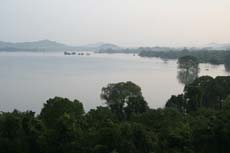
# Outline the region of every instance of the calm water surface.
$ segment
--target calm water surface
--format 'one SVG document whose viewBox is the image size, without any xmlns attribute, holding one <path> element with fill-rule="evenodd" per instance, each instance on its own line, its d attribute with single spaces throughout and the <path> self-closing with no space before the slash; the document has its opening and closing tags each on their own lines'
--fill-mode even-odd
<svg viewBox="0 0 230 153">
<path fill-rule="evenodd" d="M 114 83 L 122 81 L 132 81 L 139 85 L 142 89 L 143 95 L 148 102 L 150 107 L 154 108 L 163 107 L 172 94 L 178 94 L 182 92 L 184 86 L 177 81 L 177 65 L 175 60 L 165 62 L 156 58 L 143 58 L 129 54 L 115 54 L 111 55 L 107 54 L 92 54 L 89 56 L 65 56 L 61 53 L 8 53 L 0 52 L 0 111 L 12 111 L 14 108 L 22 111 L 31 110 L 39 112 L 46 100 L 55 96 L 59 96 L 66 97 L 70 99 L 79 99 L 84 105 L 86 111 L 100 105 L 104 105 L 104 101 L 100 100 L 100 94 L 101 88 L 109 83 Z M 214 66 L 207 64 L 201 64 L 200 67 L 201 68 L 200 75 L 210 75 L 214 77 L 218 75 L 227 75 L 223 65 L 218 66 Z"/>
</svg>

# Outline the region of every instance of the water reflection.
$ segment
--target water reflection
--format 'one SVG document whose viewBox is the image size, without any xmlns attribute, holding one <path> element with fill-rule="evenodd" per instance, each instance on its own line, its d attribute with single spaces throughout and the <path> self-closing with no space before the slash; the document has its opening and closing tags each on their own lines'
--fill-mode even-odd
<svg viewBox="0 0 230 153">
<path fill-rule="evenodd" d="M 77 99 L 83 103 L 86 111 L 92 108 L 94 108 L 105 103 L 99 98 L 101 88 L 109 83 L 114 83 L 118 82 L 131 81 L 135 83 L 141 87 L 145 98 L 151 108 L 156 108 L 163 107 L 170 96 L 182 93 L 184 86 L 176 80 L 178 63 L 174 60 L 169 60 L 165 63 L 161 59 L 155 58 L 143 58 L 129 54 L 92 54 L 89 56 L 67 56 L 63 55 L 63 52 L 41 53 L 19 52 L 21 53 L 0 53 L 0 107 L 0 111 L 11 111 L 16 108 L 22 111 L 31 110 L 39 112 L 46 100 L 55 96 L 67 97 L 72 100 Z M 200 64 L 200 71 L 199 75 L 209 75 L 213 77 L 220 75 L 227 75 L 222 64 L 214 67 L 209 64 Z M 184 76 L 181 72 L 179 76 Z M 189 79 L 189 77 L 180 77 Z"/>
<path fill-rule="evenodd" d="M 230 52 L 226 52 L 225 61 L 224 60 L 225 71 L 228 72 L 229 75 L 230 71 Z"/>
<path fill-rule="evenodd" d="M 230 64 L 226 64 L 224 65 L 225 67 L 225 71 L 228 72 L 229 75 L 230 71 Z"/>
<path fill-rule="evenodd" d="M 185 56 L 180 58 L 179 57 L 177 64 L 178 62 L 178 69 L 177 78 L 179 82 L 186 85 L 191 83 L 198 77 L 199 71 L 199 64 L 196 58 L 195 58 L 191 56 Z"/>
</svg>

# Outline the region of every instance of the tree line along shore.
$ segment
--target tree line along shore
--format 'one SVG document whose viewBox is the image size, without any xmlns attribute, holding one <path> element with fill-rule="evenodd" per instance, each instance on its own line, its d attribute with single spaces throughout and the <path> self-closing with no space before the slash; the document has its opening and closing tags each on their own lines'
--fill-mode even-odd
<svg viewBox="0 0 230 153">
<path fill-rule="evenodd" d="M 31 111 L 22 112 L 15 110 L 12 112 L 0 112 L 0 147 L 1 153 L 67 153 L 154 153 L 208 153 L 228 153 L 230 149 L 230 77 L 225 77 L 221 76 L 214 78 L 207 76 L 203 76 L 190 83 L 185 85 L 184 92 L 178 95 L 172 95 L 166 103 L 165 107 L 156 109 L 149 108 L 148 104 L 142 95 L 141 88 L 133 82 L 126 82 L 112 83 L 102 88 L 100 98 L 106 102 L 106 106 L 100 106 L 87 112 L 84 111 L 83 104 L 77 100 L 72 101 L 66 98 L 56 97 L 49 99 L 45 104 L 38 115 Z"/>
</svg>

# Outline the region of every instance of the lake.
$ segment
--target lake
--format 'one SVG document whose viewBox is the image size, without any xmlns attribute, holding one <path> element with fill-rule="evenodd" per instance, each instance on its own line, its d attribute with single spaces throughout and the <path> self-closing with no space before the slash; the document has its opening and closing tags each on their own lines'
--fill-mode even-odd
<svg viewBox="0 0 230 153">
<path fill-rule="evenodd" d="M 105 102 L 100 99 L 101 88 L 109 83 L 114 83 L 124 81 L 132 81 L 141 87 L 144 96 L 150 107 L 153 108 L 163 107 L 172 94 L 178 94 L 182 92 L 184 85 L 180 84 L 177 79 L 177 64 L 175 60 L 166 61 L 156 58 L 143 58 L 129 54 L 97 54 L 93 53 L 89 56 L 81 56 L 77 55 L 71 56 L 65 56 L 63 52 L 41 53 L 32 53 L 28 52 L 12 53 L 0 52 L 0 111 L 12 111 L 13 109 L 17 109 L 21 111 L 30 110 L 34 111 L 38 113 L 47 99 L 57 96 L 66 97 L 72 100 L 77 99 L 82 102 L 86 111 L 100 105 L 105 105 Z M 209 75 L 214 77 L 218 75 L 228 75 L 223 65 L 215 66 L 208 64 L 200 64 L 200 75 Z"/>
</svg>

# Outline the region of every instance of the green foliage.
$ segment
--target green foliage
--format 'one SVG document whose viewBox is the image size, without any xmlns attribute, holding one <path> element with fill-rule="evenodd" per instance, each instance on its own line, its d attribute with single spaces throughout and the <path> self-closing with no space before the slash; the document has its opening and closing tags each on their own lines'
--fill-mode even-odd
<svg viewBox="0 0 230 153">
<path fill-rule="evenodd" d="M 40 151 L 39 138 L 43 131 L 43 127 L 42 123 L 38 119 L 34 117 L 34 113 L 32 112 L 24 112 L 22 113 L 15 110 L 14 112 L 10 113 L 2 113 L 0 116 L 0 147 L 1 153 L 30 153 L 32 152 L 37 153 Z"/>
<path fill-rule="evenodd" d="M 182 83 L 186 85 L 187 85 L 191 83 L 198 77 L 199 69 L 199 63 L 196 57 L 190 56 L 183 56 L 178 59 L 178 70 L 179 68 L 178 75 L 178 80 Z"/>
<path fill-rule="evenodd" d="M 225 70 L 228 72 L 230 72 L 230 51 L 226 52 L 226 55 L 224 60 Z"/>
<path fill-rule="evenodd" d="M 115 114 L 113 114 L 111 110 L 107 107 L 103 107 L 99 106 L 101 107 L 97 107 L 97 109 L 92 109 L 86 114 L 86 118 L 88 126 L 91 128 L 91 127 L 94 128 L 100 127 L 100 125 L 106 122 L 110 121 L 117 122 L 117 120 Z"/>
<path fill-rule="evenodd" d="M 138 115 L 132 119 L 132 121 L 139 123 L 150 129 L 155 133 L 157 134 L 158 141 L 157 146 L 157 150 L 160 152 L 176 152 L 174 153 L 182 152 L 180 153 L 186 152 L 190 152 L 191 146 L 191 139 L 190 141 L 191 135 L 190 128 L 188 123 L 184 118 L 183 114 L 180 113 L 174 109 L 167 109 L 169 108 L 165 109 L 151 110 L 147 112 L 140 115 Z"/>
<path fill-rule="evenodd" d="M 44 106 L 42 110 L 41 109 L 40 117 L 48 127 L 55 127 L 58 120 L 65 115 L 66 115 L 72 118 L 78 118 L 84 114 L 84 111 L 82 103 L 81 103 L 77 100 L 71 101 L 68 99 L 66 98 L 56 97 L 52 99 L 49 99 L 46 104 L 44 104 Z"/>
<path fill-rule="evenodd" d="M 98 153 L 195 153 L 230 153 L 230 147 L 230 77 L 217 77 L 214 79 L 208 76 L 204 76 L 197 79 L 192 83 L 186 86 L 183 94 L 176 96 L 172 96 L 170 100 L 166 103 L 166 108 L 158 109 L 150 109 L 142 96 L 140 87 L 131 82 L 114 84 L 110 84 L 102 90 L 102 97 L 107 101 L 108 107 L 101 106 L 84 113 L 82 104 L 78 100 L 71 101 L 65 98 L 56 97 L 48 100 L 42 109 L 41 113 L 37 116 L 32 112 L 22 112 L 14 111 L 10 113 L 0 113 L 0 152 L 4 153 Z M 121 105 L 122 119 L 118 117 L 117 110 L 114 110 L 113 105 Z"/>
<path fill-rule="evenodd" d="M 167 102 L 166 105 L 167 108 L 173 108 L 180 112 L 185 113 L 186 111 L 186 103 L 183 101 L 185 101 L 184 96 L 185 95 L 181 94 L 177 96 L 173 95 L 171 97 Z"/>
<path fill-rule="evenodd" d="M 174 50 L 172 51 L 169 49 L 163 51 L 157 50 L 152 51 L 151 49 L 146 49 L 148 48 L 139 51 L 139 56 L 144 57 L 158 57 L 164 60 L 173 59 L 180 59 L 181 57 L 190 56 L 195 57 L 199 63 L 208 63 L 216 65 L 223 64 L 224 64 L 226 72 L 230 72 L 230 51 L 220 50 L 199 50 L 195 50 L 189 49 L 191 50 L 186 49 L 182 50 Z M 180 76 L 183 78 L 183 72 Z"/>
<path fill-rule="evenodd" d="M 148 111 L 149 108 L 147 103 L 142 96 L 137 96 L 139 97 L 130 97 L 127 102 L 127 106 L 123 109 L 125 109 L 125 113 L 127 117 L 128 118 L 135 114 L 140 114 L 145 112 Z"/>
<path fill-rule="evenodd" d="M 225 98 L 223 106 L 225 110 L 226 108 L 227 110 L 230 109 L 230 95 L 229 95 Z"/>
<path fill-rule="evenodd" d="M 107 87 L 104 87 L 102 88 L 101 99 L 105 100 L 107 105 L 108 105 L 111 110 L 118 118 L 119 119 L 123 119 L 133 113 L 141 113 L 147 110 L 148 108 L 147 104 L 144 99 L 142 95 L 141 88 L 135 84 L 129 81 L 127 82 L 123 82 L 112 84 L 108 84 Z"/>
<path fill-rule="evenodd" d="M 203 107 L 207 108 L 220 109 L 223 107 L 224 101 L 226 99 L 230 92 L 230 77 L 217 77 L 214 79 L 208 76 L 204 76 L 197 79 L 192 83 L 186 86 L 184 90 L 184 94 L 182 95 L 176 96 L 172 96 L 168 101 L 166 104 L 166 107 L 173 107 L 177 109 L 182 112 L 190 112 L 195 111 L 200 108 Z"/>
<path fill-rule="evenodd" d="M 189 69 L 191 67 L 198 67 L 198 65 L 199 63 L 197 58 L 193 56 L 187 55 L 189 56 L 183 56 L 178 59 L 179 68 L 184 69 Z"/>
<path fill-rule="evenodd" d="M 139 55 L 142 57 L 158 57 L 164 59 L 179 59 L 180 57 L 187 56 L 192 56 L 197 58 L 199 63 L 203 63 L 218 64 L 223 64 L 225 63 L 226 53 L 229 51 L 225 51 L 217 50 L 218 51 L 213 50 L 209 51 L 210 50 L 193 50 L 169 51 L 171 50 L 165 51 L 152 51 L 144 50 L 139 53 Z"/>
</svg>

